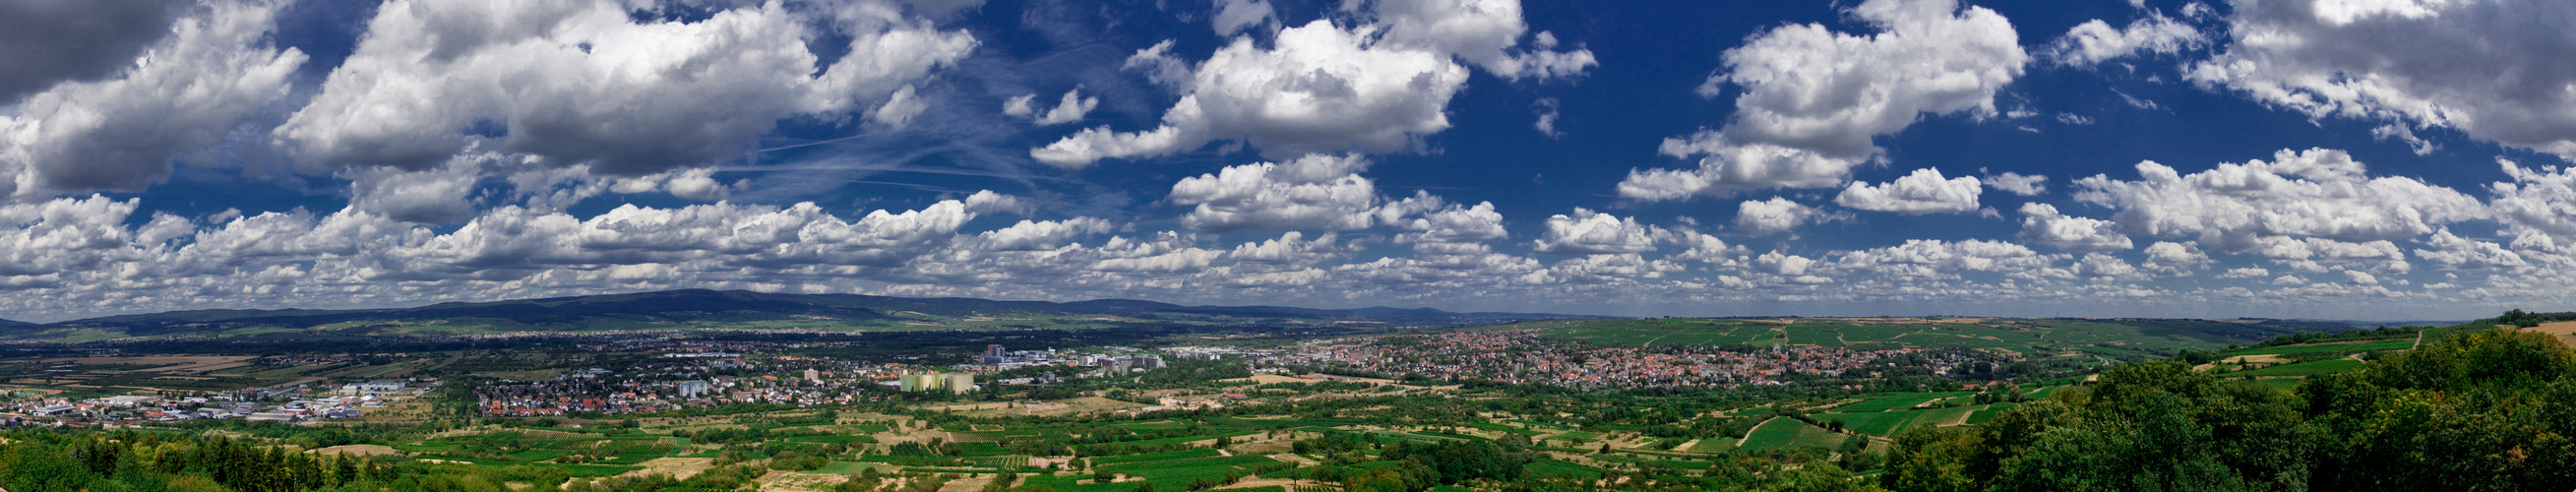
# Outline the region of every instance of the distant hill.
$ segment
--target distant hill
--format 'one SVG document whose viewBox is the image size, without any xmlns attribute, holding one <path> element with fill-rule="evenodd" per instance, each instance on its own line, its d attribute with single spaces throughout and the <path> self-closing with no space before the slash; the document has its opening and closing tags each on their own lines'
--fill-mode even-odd
<svg viewBox="0 0 2576 492">
<path fill-rule="evenodd" d="M 879 330 L 1057 328 L 1108 328 L 1150 323 L 1217 325 L 1366 324 L 1433 326 L 1505 323 L 1547 318 L 1589 318 L 1585 316 L 1536 313 L 1456 313 L 1433 309 L 1366 308 L 1358 309 L 1320 309 L 1268 306 L 1190 306 L 1138 300 L 1099 300 L 1072 302 L 1006 301 L 966 298 L 913 298 L 843 294 L 783 294 L 742 291 L 678 290 L 671 291 L 468 303 L 446 303 L 407 308 L 341 310 L 282 309 L 278 310 L 198 310 L 103 317 L 44 324 L 0 325 L 7 338 L 102 339 L 123 336 L 188 335 L 217 336 L 318 331 L 357 335 L 456 334 L 532 331 L 636 330 L 721 327 L 784 329 Z"/>
<path fill-rule="evenodd" d="M 37 326 L 37 323 L 31 323 L 4 319 L 0 319 L 0 328 L 12 328 Z"/>
</svg>

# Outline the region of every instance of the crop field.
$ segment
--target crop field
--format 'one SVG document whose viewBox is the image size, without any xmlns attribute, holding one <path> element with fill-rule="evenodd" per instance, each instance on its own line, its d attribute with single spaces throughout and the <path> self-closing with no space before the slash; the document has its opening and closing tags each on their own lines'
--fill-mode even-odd
<svg viewBox="0 0 2576 492">
<path fill-rule="evenodd" d="M 1989 422 L 2006 411 L 2021 404 L 2017 402 L 2002 402 L 1993 404 L 1973 412 L 1968 418 L 1966 423 L 1971 425 Z"/>
<path fill-rule="evenodd" d="M 1865 401 L 1834 407 L 1833 410 L 1839 413 L 1877 412 L 1885 411 L 1909 409 L 1927 402 L 1953 397 L 1974 395 L 1970 392 L 1941 392 L 1937 393 L 1903 393 L 1877 397 Z"/>
<path fill-rule="evenodd" d="M 1900 411 L 1816 414 L 1812 417 L 1821 422 L 1837 420 L 1843 421 L 1846 429 L 1865 434 L 1884 437 L 1891 437 L 1905 430 L 1917 427 L 1929 427 L 1960 422 L 1964 419 L 1973 419 L 1972 413 L 1988 408 L 1983 405 Z"/>
<path fill-rule="evenodd" d="M 1537 329 L 1544 337 L 1603 346 L 1641 347 L 1683 345 L 1810 346 L 1865 350 L 1911 348 L 1963 348 L 2040 355 L 2072 351 L 2118 356 L 2167 356 L 2180 349 L 2215 349 L 2230 344 L 2247 344 L 2273 335 L 2302 331 L 2325 331 L 2350 328 L 2330 323 L 2280 321 L 1930 318 L 1726 318 L 1722 319 L 1627 319 L 1534 321 L 1502 326 L 1494 329 Z"/>
<path fill-rule="evenodd" d="M 2312 353 L 2343 354 L 2408 349 L 2415 343 L 2413 338 L 2391 340 L 2310 344 L 2258 348 L 2229 352 L 2223 354 L 2229 356 L 2258 355 L 2282 355 Z"/>
<path fill-rule="evenodd" d="M 1752 451 L 1811 447 L 1832 448 L 1842 443 L 1847 437 L 1794 419 L 1786 418 L 1774 418 L 1749 432 L 1741 447 Z"/>
<path fill-rule="evenodd" d="M 2222 377 L 2303 377 L 2357 370 L 2367 366 L 2366 362 L 2348 359 L 2331 359 L 2325 360 L 2299 363 L 2221 374 Z"/>
</svg>

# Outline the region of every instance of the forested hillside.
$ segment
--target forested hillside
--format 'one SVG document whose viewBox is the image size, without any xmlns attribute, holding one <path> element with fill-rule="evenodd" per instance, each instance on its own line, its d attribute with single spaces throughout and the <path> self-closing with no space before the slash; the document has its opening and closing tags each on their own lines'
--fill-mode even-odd
<svg viewBox="0 0 2576 492">
<path fill-rule="evenodd" d="M 2022 405 L 1975 428 L 1923 428 L 1898 436 L 1880 484 L 1897 491 L 2226 490 L 2569 490 L 2576 484 L 2576 414 L 2576 352 L 2545 334 L 2490 329 L 2453 335 L 2412 350 L 2383 357 L 2361 370 L 2310 378 L 2293 393 L 2267 389 L 2249 381 L 2196 372 L 2180 360 L 2132 364 L 2104 371 L 2098 384 L 2058 392 L 2043 401 Z"/>
</svg>

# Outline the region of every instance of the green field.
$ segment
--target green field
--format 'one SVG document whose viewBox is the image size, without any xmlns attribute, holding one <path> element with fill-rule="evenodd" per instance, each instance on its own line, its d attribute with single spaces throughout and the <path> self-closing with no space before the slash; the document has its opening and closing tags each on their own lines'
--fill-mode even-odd
<svg viewBox="0 0 2576 492">
<path fill-rule="evenodd" d="M 2368 364 L 2364 362 L 2350 359 L 2331 359 L 2326 360 L 2289 364 L 2258 369 L 2220 374 L 2224 377 L 2272 377 L 2281 376 L 2302 377 L 2343 372 L 2361 369 Z"/>
<path fill-rule="evenodd" d="M 2280 355 L 2318 353 L 2341 354 L 2408 349 L 2415 343 L 2413 338 L 2391 340 L 2294 345 L 2256 348 L 2230 352 L 2222 354 L 2226 356 L 2259 355 Z"/>
<path fill-rule="evenodd" d="M 1919 410 L 1876 412 L 1816 414 L 1812 417 L 1821 422 L 1841 420 L 1847 430 L 1875 436 L 1890 437 L 1910 428 L 1932 426 L 1959 421 L 1962 415 L 1968 415 L 1986 408 L 1985 406 L 1961 406 Z"/>
<path fill-rule="evenodd" d="M 1741 448 L 1753 451 L 1810 447 L 1832 448 L 1840 444 L 1848 437 L 1789 418 L 1774 418 L 1749 432 Z"/>
<path fill-rule="evenodd" d="M 1864 401 L 1840 406 L 1831 409 L 1839 413 L 1877 412 L 1908 409 L 1924 403 L 1947 398 L 1973 395 L 1973 392 L 1940 392 L 1938 393 L 1904 393 L 1881 396 Z"/>
<path fill-rule="evenodd" d="M 2021 404 L 2017 402 L 2003 402 L 1990 405 L 1985 408 L 1974 411 L 1965 422 L 1971 425 L 1984 423 L 1992 420 L 2006 411 Z"/>
</svg>

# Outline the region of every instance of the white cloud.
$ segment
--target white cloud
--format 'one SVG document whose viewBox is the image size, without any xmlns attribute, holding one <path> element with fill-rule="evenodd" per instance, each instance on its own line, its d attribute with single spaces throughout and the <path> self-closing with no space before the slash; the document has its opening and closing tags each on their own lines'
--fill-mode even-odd
<svg viewBox="0 0 2576 492">
<path fill-rule="evenodd" d="M 1157 156 L 1193 149 L 1215 139 L 1242 139 L 1272 157 L 1339 151 L 1388 152 L 1409 148 L 1421 136 L 1447 129 L 1450 125 L 1443 109 L 1466 81 L 1467 71 L 1436 52 L 1378 47 L 1366 32 L 1346 31 L 1323 20 L 1282 31 L 1269 50 L 1258 49 L 1250 38 L 1238 38 L 1199 66 L 1185 84 L 1188 91 L 1163 117 L 1161 127 L 1145 132 L 1119 133 L 1104 127 L 1090 128 L 1031 152 L 1040 162 L 1067 167 L 1085 166 L 1100 159 Z"/>
<path fill-rule="evenodd" d="M 1515 80 L 1523 77 L 1548 78 L 1575 76 L 1597 63 L 1589 50 L 1553 51 L 1556 41 L 1552 33 L 1542 32 L 1535 35 L 1530 49 L 1518 49 L 1521 39 L 1527 31 L 1519 0 L 1362 0 L 1354 3 L 1371 3 L 1375 22 L 1383 28 L 1384 42 L 1397 46 L 1413 47 L 1454 54 L 1497 76 Z M 1345 9 L 1355 6 L 1346 2 Z"/>
<path fill-rule="evenodd" d="M 2137 164 L 2141 181 L 2120 181 L 2099 175 L 2078 180 L 2076 199 L 2120 210 L 2113 219 L 2127 234 L 2164 237 L 2198 233 L 2202 246 L 2235 253 L 2255 249 L 2271 237 L 2313 237 L 2348 243 L 2383 241 L 2432 233 L 2439 224 L 2487 217 L 2487 208 L 2474 199 L 2449 188 L 2431 185 L 2409 178 L 2368 176 L 2366 167 L 2339 150 L 2315 149 L 2304 152 L 2280 151 L 2273 162 L 2249 161 L 2243 164 L 2222 164 L 2212 170 L 2186 175 L 2153 161 Z"/>
<path fill-rule="evenodd" d="M 139 190 L 171 173 L 173 159 L 211 165 L 219 158 L 205 149 L 220 142 L 262 107 L 288 95 L 290 80 L 307 57 L 296 49 L 270 47 L 276 4 L 269 2 L 214 3 L 170 26 L 168 35 L 136 59 L 119 60 L 129 67 L 105 80 L 61 83 L 29 96 L 0 115 L 0 199 L 30 201 L 87 190 Z M 12 58 L 10 71 L 39 69 L 33 66 L 20 68 Z"/>
<path fill-rule="evenodd" d="M 1770 251 L 1755 258 L 1755 270 L 1765 273 L 1794 277 L 1806 275 L 1810 266 L 1814 264 L 1814 260 L 1802 256 L 1786 254 L 1776 251 Z"/>
<path fill-rule="evenodd" d="M 1182 179 L 1174 185 L 1168 200 L 1175 204 L 1197 206 L 1181 219 L 1184 225 L 1194 230 L 1219 233 L 1247 229 L 1360 229 L 1369 227 L 1374 219 L 1378 197 L 1372 181 L 1356 174 L 1369 166 L 1369 160 L 1355 155 L 1329 155 L 1317 154 L 1284 163 L 1259 163 L 1228 167 L 1220 172 Z"/>
<path fill-rule="evenodd" d="M 481 175 L 480 162 L 494 156 L 458 155 L 439 168 L 421 171 L 407 171 L 390 168 L 374 168 L 354 171 L 347 176 L 351 181 L 351 207 L 384 215 L 394 220 L 425 223 L 443 223 L 463 220 L 471 217 L 475 211 L 473 189 Z"/>
<path fill-rule="evenodd" d="M 2043 255 L 2021 245 L 2007 242 L 1978 240 L 1953 241 L 1931 240 L 1909 240 L 1902 245 L 1847 252 L 1833 262 L 1833 266 L 1841 271 L 1899 278 L 1930 279 L 1953 278 L 1964 273 L 1991 273 L 2010 274 L 2031 272 L 2047 268 L 2064 255 Z"/>
<path fill-rule="evenodd" d="M 1214 0 L 1215 15 L 1210 19 L 1215 32 L 1218 36 L 1232 36 L 1246 30 L 1276 23 L 1277 15 L 1272 5 L 1265 0 Z"/>
<path fill-rule="evenodd" d="M 2192 271 L 2204 268 L 2213 261 L 2192 242 L 2177 243 L 2159 241 L 2143 249 L 2147 257 L 2145 264 L 2148 269 L 2162 275 L 2173 276 L 2188 276 Z"/>
<path fill-rule="evenodd" d="M 1032 119 L 1036 125 L 1045 126 L 1080 121 L 1100 103 L 1097 97 L 1081 98 L 1079 89 L 1065 93 L 1061 98 L 1058 105 L 1042 114 L 1037 113 L 1032 104 L 1036 94 L 1019 96 L 1007 100 L 1004 111 L 1007 115 Z"/>
<path fill-rule="evenodd" d="M 1970 177 L 1947 179 L 1936 168 L 1923 168 L 1882 186 L 1859 182 L 1852 183 L 1835 199 L 1838 204 L 1855 209 L 1913 214 L 1970 212 L 1979 209 L 1978 198 L 1984 190 L 1978 179 Z"/>
<path fill-rule="evenodd" d="M 2258 267 L 2244 267 L 2230 269 L 2217 277 L 2220 278 L 2261 278 L 2270 276 L 2270 272 L 2266 269 Z"/>
<path fill-rule="evenodd" d="M 2116 231 L 2113 222 L 2096 219 L 2061 215 L 2053 205 L 2039 203 L 2025 203 L 2020 210 L 2024 217 L 2018 239 L 2025 242 L 2050 245 L 2063 250 L 2092 252 L 2125 250 L 2134 246 L 2130 238 Z"/>
<path fill-rule="evenodd" d="M 1546 272 L 1550 281 L 1577 284 L 1603 284 L 1643 278 L 1647 279 L 1662 278 L 1666 273 L 1682 270 L 1680 265 L 1664 260 L 1648 260 L 1637 254 L 1595 254 L 1572 257 L 1551 266 Z"/>
<path fill-rule="evenodd" d="M 2420 127 L 2453 127 L 2472 137 L 2576 159 L 2576 99 L 2565 96 L 2567 80 L 2576 80 L 2576 66 L 2560 62 L 2561 55 L 2576 51 L 2576 39 L 2564 35 L 2565 28 L 2541 19 L 2564 19 L 2576 14 L 2576 3 L 2541 0 L 2463 2 L 2302 0 L 2244 5 L 2230 18 L 2229 43 L 2221 54 L 2188 67 L 2185 77 L 2203 85 L 2230 89 L 2258 101 L 2321 117 L 2328 116 L 2407 123 Z"/>
<path fill-rule="evenodd" d="M 2490 206 L 2501 221 L 2520 227 L 2541 232 L 2562 240 L 2576 240 L 2576 168 L 2543 167 L 2536 170 L 2522 167 L 2510 161 L 2498 159 L 2498 163 L 2513 181 L 2494 183 L 2488 187 L 2493 196 Z"/>
<path fill-rule="evenodd" d="M 2206 36 L 2190 25 L 2158 14 L 2151 14 L 2128 24 L 2127 28 L 2115 28 L 2100 20 L 2091 20 L 2074 27 L 2043 50 L 2041 56 L 2056 63 L 2065 65 L 2088 66 L 2142 52 L 2169 54 L 2206 45 L 2208 41 Z"/>
<path fill-rule="evenodd" d="M 2495 243 L 2461 238 L 2444 229 L 2439 231 L 2424 242 L 2432 249 L 2415 249 L 2417 256 L 2433 262 L 2448 270 L 2509 270 L 2528 266 L 2521 256 Z"/>
<path fill-rule="evenodd" d="M 1749 236 L 1759 237 L 1793 230 L 1802 224 L 1815 221 L 1823 215 L 1819 210 L 1779 197 L 1763 201 L 1745 201 L 1741 203 L 1734 224 L 1735 232 Z"/>
<path fill-rule="evenodd" d="M 1258 242 L 1248 242 L 1239 245 L 1228 253 L 1227 258 L 1239 261 L 1276 265 L 1290 265 L 1302 268 L 1330 259 L 1347 255 L 1353 250 L 1340 244 L 1337 234 L 1328 232 L 1307 241 L 1301 231 L 1287 231 L 1279 238 Z"/>
<path fill-rule="evenodd" d="M 1079 236 L 1112 232 L 1115 228 L 1106 220 L 1089 217 L 1078 217 L 1061 221 L 1035 221 L 1023 220 L 1011 226 L 978 234 L 976 244 L 981 249 L 991 251 L 1033 251 L 1055 249 Z"/>
<path fill-rule="evenodd" d="M 1399 235 L 1397 241 L 1403 243 L 1416 243 L 1418 248 L 1424 245 L 1476 243 L 1507 237 L 1507 232 L 1502 224 L 1503 218 L 1494 208 L 1492 202 L 1481 202 L 1471 208 L 1452 204 L 1444 209 L 1424 214 L 1420 217 L 1399 222 L 1400 227 L 1408 231 Z"/>
<path fill-rule="evenodd" d="M 1960 6 L 1952 0 L 1870 0 L 1851 9 L 1848 13 L 1880 31 L 1870 35 L 1836 34 L 1820 24 L 1782 26 L 1760 33 L 1722 56 L 1727 67 L 1698 89 L 1705 97 L 1723 94 L 1726 83 L 1743 87 L 1732 120 L 1722 129 L 1664 141 L 1661 152 L 1681 158 L 1700 157 L 1697 170 L 1636 170 L 1619 186 L 1623 197 L 1646 200 L 1678 199 L 1702 193 L 1724 196 L 1748 190 L 1772 187 L 1814 188 L 1839 185 L 1853 166 L 1881 156 L 1871 138 L 1903 130 L 1924 113 L 1994 115 L 1993 95 L 2021 74 L 2028 60 L 2009 21 L 1989 9 Z"/>
<path fill-rule="evenodd" d="M 1659 229 L 1637 223 L 1634 218 L 1622 218 L 1577 207 L 1571 215 L 1554 215 L 1547 220 L 1547 231 L 1532 244 L 1537 252 L 1550 254 L 1575 255 L 1637 253 L 1654 250 Z"/>
<path fill-rule="evenodd" d="M 2119 258 L 2099 253 L 2087 253 L 2073 266 L 2076 274 L 2088 277 L 2131 277 L 2137 275 L 2138 271 L 2134 266 Z"/>
<path fill-rule="evenodd" d="M 1562 138 L 1564 134 L 1557 127 L 1556 122 L 1559 117 L 1558 100 L 1553 98 L 1543 98 L 1536 102 L 1535 106 L 1539 107 L 1533 128 L 1550 138 Z"/>
<path fill-rule="evenodd" d="M 2417 155 L 2427 155 L 2440 149 L 2439 145 L 2417 136 L 2411 129 L 2404 125 L 2392 123 L 2373 128 L 2371 134 L 2375 140 L 2387 140 L 2394 139 L 2404 143 Z"/>
<path fill-rule="evenodd" d="M 1105 126 L 1086 129 L 1030 152 L 1037 161 L 1064 167 L 1083 167 L 1102 159 L 1161 156 L 1191 150 L 1217 140 L 1240 140 L 1273 158 L 1328 152 L 1386 153 L 1417 148 L 1421 138 L 1451 127 L 1444 110 L 1450 99 L 1464 87 L 1469 72 L 1454 60 L 1462 58 L 1504 78 L 1572 76 L 1593 64 L 1590 52 L 1517 51 L 1518 39 L 1525 30 L 1517 0 L 1383 0 L 1346 4 L 1349 9 L 1367 8 L 1363 19 L 1347 29 L 1326 18 L 1280 31 L 1266 50 L 1248 36 L 1238 37 L 1192 69 L 1173 54 L 1170 40 L 1137 52 L 1124 66 L 1144 71 L 1149 79 L 1183 93 L 1154 130 L 1120 133 Z M 1542 33 L 1533 44 L 1552 44 L 1553 36 Z"/>
<path fill-rule="evenodd" d="M 2033 196 L 2045 193 L 2048 177 L 2040 175 L 2023 175 L 2011 172 L 2006 172 L 2000 174 L 1986 177 L 1981 181 L 1988 187 L 2022 196 Z"/>
<path fill-rule="evenodd" d="M 901 126 L 927 106 L 912 84 L 966 56 L 978 43 L 964 31 L 939 31 L 923 21 L 908 19 L 892 4 L 865 0 L 814 13 L 816 20 L 776 4 L 723 10 L 695 23 L 638 23 L 620 4 L 604 0 L 513 1 L 496 8 L 442 0 L 398 0 L 381 5 L 354 54 L 335 70 L 311 104 L 296 112 L 272 135 L 299 151 L 307 167 L 384 165 L 420 170 L 461 151 L 479 138 L 457 130 L 486 122 L 507 127 L 503 149 L 540 155 L 556 166 L 588 164 L 593 171 L 634 177 L 709 163 L 739 149 L 784 118 L 803 114 L 839 121 L 859 109 L 876 125 Z M 820 36 L 816 23 L 849 36 L 848 53 L 821 71 L 805 43 Z"/>
</svg>

